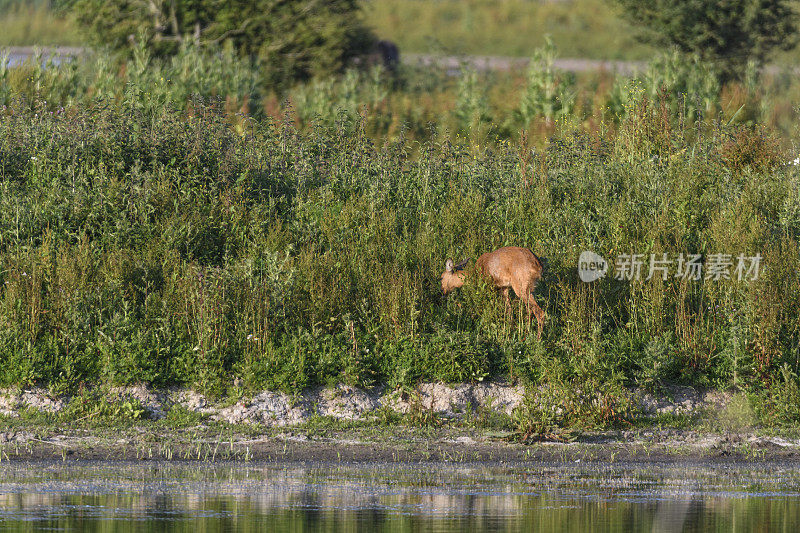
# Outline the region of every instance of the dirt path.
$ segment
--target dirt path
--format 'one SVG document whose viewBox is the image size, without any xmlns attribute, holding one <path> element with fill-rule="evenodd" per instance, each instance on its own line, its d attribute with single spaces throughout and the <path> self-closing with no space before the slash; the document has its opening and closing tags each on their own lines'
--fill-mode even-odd
<svg viewBox="0 0 800 533">
<path fill-rule="evenodd" d="M 458 73 L 462 65 L 469 65 L 479 71 L 506 71 L 524 69 L 529 65 L 529 58 L 521 57 L 495 56 L 481 55 L 447 56 L 429 54 L 401 53 L 401 63 L 410 65 L 432 66 L 442 68 L 453 74 Z M 647 63 L 643 61 L 607 60 L 575 58 L 560 58 L 555 60 L 554 64 L 557 69 L 570 72 L 582 72 L 605 71 L 627 76 L 633 75 L 646 69 Z M 42 47 L 43 57 L 53 57 L 57 63 L 85 54 L 88 49 L 80 47 Z M 21 64 L 34 55 L 36 47 L 0 47 L 0 51 L 9 54 L 9 62 L 12 66 Z M 770 74 L 777 74 L 786 69 L 777 65 L 768 65 L 764 70 Z"/>
<path fill-rule="evenodd" d="M 469 65 L 477 70 L 482 71 L 494 70 L 503 71 L 526 69 L 529 63 L 529 58 L 494 56 L 441 56 L 425 54 L 402 54 L 401 59 L 404 64 L 414 65 L 433 66 L 446 69 L 450 72 L 457 72 L 464 64 Z M 557 69 L 573 72 L 602 71 L 615 72 L 622 75 L 631 75 L 646 68 L 646 63 L 640 61 L 598 60 L 574 58 L 562 58 L 555 60 L 554 64 Z"/>
<path fill-rule="evenodd" d="M 529 62 L 528 58 L 493 56 L 441 56 L 437 55 L 408 53 L 401 55 L 401 61 L 408 65 L 419 65 L 437 67 L 456 72 L 460 69 L 462 64 L 469 64 L 479 70 L 499 70 L 504 71 L 526 68 Z M 565 58 L 554 61 L 556 68 L 567 71 L 578 72 L 601 70 L 619 73 L 625 75 L 630 75 L 642 69 L 647 65 L 643 62 L 611 60 L 597 60 L 573 58 Z M 53 57 L 57 63 L 86 53 L 88 49 L 79 47 L 42 47 L 41 52 L 44 58 Z M 23 63 L 35 54 L 36 47 L 1 47 L 2 51 L 9 54 L 9 61 L 11 65 L 18 65 Z"/>
</svg>

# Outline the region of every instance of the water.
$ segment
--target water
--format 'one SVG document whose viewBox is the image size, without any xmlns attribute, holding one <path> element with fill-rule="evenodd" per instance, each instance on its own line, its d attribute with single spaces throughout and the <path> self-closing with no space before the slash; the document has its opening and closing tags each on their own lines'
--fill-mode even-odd
<svg viewBox="0 0 800 533">
<path fill-rule="evenodd" d="M 235 531 L 427 531 L 431 532 L 548 531 L 792 531 L 800 531 L 800 470 L 792 464 L 729 465 L 567 464 L 499 466 L 291 464 L 217 465 L 138 463 L 27 463 L 0 463 L 0 531 Z"/>
</svg>

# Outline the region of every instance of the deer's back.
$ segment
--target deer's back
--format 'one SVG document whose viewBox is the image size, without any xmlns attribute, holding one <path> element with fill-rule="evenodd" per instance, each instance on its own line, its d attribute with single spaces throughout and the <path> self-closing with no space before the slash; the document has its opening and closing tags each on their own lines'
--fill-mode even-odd
<svg viewBox="0 0 800 533">
<path fill-rule="evenodd" d="M 521 247 L 505 247 L 481 255 L 476 262 L 477 269 L 484 275 L 491 278 L 495 286 L 499 288 L 512 286 L 515 282 L 533 287 L 541 277 L 542 271 L 542 264 L 536 256 L 530 249 Z"/>
</svg>

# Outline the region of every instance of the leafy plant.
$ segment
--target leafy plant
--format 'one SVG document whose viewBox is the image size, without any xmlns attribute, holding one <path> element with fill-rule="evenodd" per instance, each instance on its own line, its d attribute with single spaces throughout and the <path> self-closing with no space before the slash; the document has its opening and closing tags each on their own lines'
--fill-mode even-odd
<svg viewBox="0 0 800 533">
<path fill-rule="evenodd" d="M 181 0 L 146 3 L 130 0 L 74 0 L 72 8 L 80 24 L 88 30 L 95 43 L 121 50 L 129 50 L 132 43 L 141 42 L 156 55 L 174 55 L 188 44 L 201 47 L 221 45 L 227 41 L 241 58 L 258 58 L 266 84 L 285 87 L 294 81 L 341 71 L 350 59 L 369 50 L 375 40 L 359 17 L 359 4 L 353 0 L 338 0 L 326 2 L 307 0 L 280 2 L 261 0 L 257 2 L 237 0 L 222 4 L 209 0 Z"/>
<path fill-rule="evenodd" d="M 648 4 L 643 4 L 635 0 L 615 0 L 625 17 L 648 30 L 645 36 L 657 43 L 675 46 L 681 52 L 687 54 L 698 54 L 705 61 L 714 63 L 723 81 L 734 79 L 743 79 L 747 62 L 753 60 L 761 63 L 774 48 L 789 49 L 797 42 L 797 15 L 792 5 L 787 0 L 731 0 L 709 4 L 703 0 L 662 0 Z"/>
<path fill-rule="evenodd" d="M 454 114 L 461 132 L 467 134 L 475 133 L 480 136 L 479 130 L 490 122 L 491 118 L 486 95 L 476 69 L 462 68 L 458 84 Z"/>
<path fill-rule="evenodd" d="M 535 119 L 543 118 L 547 126 L 551 126 L 554 121 L 572 114 L 575 101 L 574 80 L 570 75 L 556 70 L 554 66 L 556 55 L 556 48 L 551 39 L 548 35 L 544 46 L 534 51 L 527 74 L 527 85 L 523 93 L 518 109 L 515 113 L 515 118 L 524 128 L 528 128 Z"/>
</svg>

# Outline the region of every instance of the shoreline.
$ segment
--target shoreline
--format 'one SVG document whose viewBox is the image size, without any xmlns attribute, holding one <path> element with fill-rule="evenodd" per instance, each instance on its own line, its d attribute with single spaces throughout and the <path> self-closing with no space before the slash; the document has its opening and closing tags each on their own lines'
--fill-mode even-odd
<svg viewBox="0 0 800 533">
<path fill-rule="evenodd" d="M 115 410 L 117 419 L 132 422 L 139 420 L 161 420 L 173 415 L 208 421 L 269 427 L 290 427 L 304 424 L 321 417 L 346 422 L 389 420 L 405 417 L 436 424 L 473 419 L 495 419 L 495 424 L 510 425 L 515 412 L 528 406 L 558 414 L 562 408 L 552 400 L 552 392 L 545 386 L 529 387 L 500 380 L 488 380 L 474 383 L 447 384 L 438 382 L 421 383 L 412 388 L 391 388 L 385 385 L 364 389 L 340 383 L 331 387 L 316 387 L 297 393 L 264 390 L 247 395 L 239 389 L 223 398 L 213 398 L 189 388 L 173 387 L 156 388 L 143 384 L 128 386 L 100 386 L 84 389 L 75 394 L 54 394 L 43 388 L 19 389 L 0 389 L 0 415 L 12 419 L 32 413 L 69 422 L 71 416 L 80 420 L 97 421 Z M 743 396 L 716 390 L 701 390 L 686 386 L 669 385 L 656 393 L 642 389 L 627 389 L 622 393 L 629 407 L 629 420 L 654 418 L 725 419 L 743 429 L 755 419 L 752 411 Z M 585 391 L 580 394 L 588 401 L 598 401 L 601 391 Z"/>
<path fill-rule="evenodd" d="M 0 462 L 57 460 L 64 462 L 87 461 L 154 461 L 207 463 L 232 462 L 307 463 L 311 462 L 352 463 L 439 463 L 496 465 L 515 464 L 618 462 L 666 463 L 687 462 L 719 463 L 742 462 L 800 462 L 800 439 L 751 431 L 737 432 L 710 432 L 682 429 L 644 429 L 577 433 L 568 441 L 517 442 L 513 434 L 481 429 L 412 427 L 407 426 L 331 428 L 296 427 L 289 431 L 284 428 L 244 428 L 227 425 L 199 426 L 177 429 L 140 425 L 123 427 L 65 428 L 49 426 L 31 425 L 0 430 Z"/>
<path fill-rule="evenodd" d="M 759 427 L 743 395 L 679 386 L 665 386 L 658 395 L 640 390 L 627 391 L 635 413 L 619 430 L 556 429 L 544 435 L 522 435 L 515 410 L 542 401 L 543 390 L 499 381 L 465 384 L 422 383 L 410 391 L 381 386 L 366 390 L 341 384 L 293 395 L 270 391 L 215 400 L 186 388 L 101 387 L 72 396 L 50 394 L 44 389 L 0 390 L 0 461 L 49 460 L 73 461 L 150 460 L 209 462 L 225 461 L 397 463 L 470 462 L 483 464 L 615 461 L 673 462 L 678 461 L 728 462 L 733 461 L 800 461 L 800 430 Z"/>
</svg>

